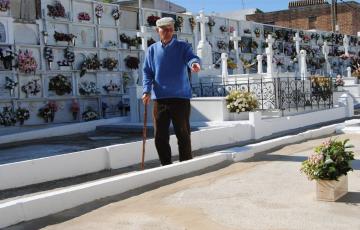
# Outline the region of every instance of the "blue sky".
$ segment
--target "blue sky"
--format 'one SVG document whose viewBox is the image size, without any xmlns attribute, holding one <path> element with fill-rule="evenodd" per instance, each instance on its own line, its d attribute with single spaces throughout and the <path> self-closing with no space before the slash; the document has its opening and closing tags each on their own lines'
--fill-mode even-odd
<svg viewBox="0 0 360 230">
<path fill-rule="evenodd" d="M 290 0 L 234 0 L 170 0 L 170 1 L 185 7 L 188 11 L 195 12 L 195 13 L 203 9 L 208 13 L 213 12 L 235 11 L 243 8 L 243 2 L 245 8 L 258 8 L 266 12 L 280 10 L 287 9 L 289 1 Z M 355 1 L 360 2 L 360 0 Z"/>
</svg>

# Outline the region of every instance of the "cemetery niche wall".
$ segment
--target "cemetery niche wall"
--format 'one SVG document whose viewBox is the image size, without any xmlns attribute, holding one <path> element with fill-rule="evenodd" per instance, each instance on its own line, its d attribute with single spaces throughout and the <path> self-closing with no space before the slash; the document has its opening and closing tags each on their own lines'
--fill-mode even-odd
<svg viewBox="0 0 360 230">
<path fill-rule="evenodd" d="M 189 42 L 196 51 L 200 36 L 200 27 L 195 15 L 161 11 L 153 9 L 134 9 L 122 9 L 117 5 L 94 1 L 76 0 L 42 0 L 41 5 L 41 18 L 32 23 L 21 21 L 14 21 L 9 8 L 0 11 L 0 126 L 17 125 L 31 125 L 38 124 L 88 121 L 105 117 L 122 116 L 128 115 L 130 102 L 129 87 L 141 84 L 142 77 L 140 71 L 144 57 L 144 50 L 159 39 L 155 29 L 155 23 L 158 18 L 166 16 L 174 17 L 176 24 L 175 36 L 180 40 Z M 266 38 L 270 33 L 275 40 L 273 44 L 274 55 L 273 62 L 275 76 L 287 72 L 300 77 L 298 50 L 307 50 L 307 69 L 311 75 L 326 76 L 346 75 L 347 67 L 351 65 L 351 59 L 359 54 L 359 42 L 357 37 L 348 35 L 348 47 L 344 43 L 344 35 L 320 31 L 303 31 L 244 21 L 238 21 L 210 15 L 206 27 L 206 39 L 212 47 L 213 63 L 218 70 L 218 74 L 211 77 L 193 78 L 193 84 L 221 81 L 220 67 L 221 53 L 228 53 L 228 72 L 236 74 L 238 79 L 247 78 L 250 74 L 257 73 L 257 60 L 262 60 L 262 68 L 266 70 L 266 59 L 265 50 L 267 46 Z M 299 47 L 296 46 L 296 39 L 300 40 Z M 236 39 L 238 48 L 233 46 Z M 299 32 L 299 37 L 294 36 Z"/>
</svg>

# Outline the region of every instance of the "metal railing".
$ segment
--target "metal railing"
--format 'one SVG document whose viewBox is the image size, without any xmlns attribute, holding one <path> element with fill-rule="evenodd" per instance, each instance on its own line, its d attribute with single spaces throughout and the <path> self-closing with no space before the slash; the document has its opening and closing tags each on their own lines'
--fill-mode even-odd
<svg viewBox="0 0 360 230">
<path fill-rule="evenodd" d="M 320 84 L 309 77 L 308 79 L 287 78 L 276 77 L 278 78 L 264 79 L 266 78 L 254 79 L 249 78 L 236 81 L 229 81 L 224 83 L 220 82 L 214 82 L 194 84 L 192 85 L 193 97 L 224 97 L 229 94 L 232 90 L 237 90 L 251 92 L 256 98 L 258 102 L 258 109 L 263 110 L 280 110 L 284 112 L 288 111 L 292 111 L 320 109 L 324 109 L 333 107 L 333 99 L 334 79 L 326 77 L 321 78 Z"/>
</svg>

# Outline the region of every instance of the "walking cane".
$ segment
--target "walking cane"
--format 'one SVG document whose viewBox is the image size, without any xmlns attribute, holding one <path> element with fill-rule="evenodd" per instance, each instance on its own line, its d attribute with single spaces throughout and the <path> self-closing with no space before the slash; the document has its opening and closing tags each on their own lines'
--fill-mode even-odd
<svg viewBox="0 0 360 230">
<path fill-rule="evenodd" d="M 147 134 L 147 104 L 145 104 L 144 107 L 144 117 L 143 134 L 143 140 L 142 151 L 142 155 L 141 170 L 144 170 L 145 151 L 146 138 Z"/>
</svg>

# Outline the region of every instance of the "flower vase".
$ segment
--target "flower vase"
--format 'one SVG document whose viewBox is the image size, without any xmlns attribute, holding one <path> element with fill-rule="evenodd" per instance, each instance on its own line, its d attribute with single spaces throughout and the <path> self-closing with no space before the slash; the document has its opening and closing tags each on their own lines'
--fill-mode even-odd
<svg viewBox="0 0 360 230">
<path fill-rule="evenodd" d="M 100 24 L 101 24 L 101 17 L 97 17 L 97 23 Z"/>
<path fill-rule="evenodd" d="M 49 70 L 53 69 L 52 68 L 52 62 L 50 62 L 48 63 L 49 67 Z"/>
<path fill-rule="evenodd" d="M 20 124 L 21 126 L 24 125 L 24 120 L 20 120 Z"/>
<path fill-rule="evenodd" d="M 123 49 L 129 49 L 129 45 L 126 43 L 122 43 L 121 45 Z"/>
<path fill-rule="evenodd" d="M 48 36 L 44 36 L 44 44 L 47 45 L 48 40 Z"/>
<path fill-rule="evenodd" d="M 76 37 L 72 38 L 72 43 L 71 41 L 73 47 L 74 46 L 76 45 L 76 38 L 74 38 Z"/>
<path fill-rule="evenodd" d="M 119 26 L 119 20 L 115 20 L 115 26 Z"/>
<path fill-rule="evenodd" d="M 344 175 L 340 177 L 339 176 L 338 180 L 317 180 L 316 183 L 316 199 L 320 201 L 335 201 L 345 195 L 348 191 L 348 177 Z"/>
<path fill-rule="evenodd" d="M 11 98 L 14 94 L 15 89 L 10 89 L 10 96 Z"/>
</svg>

